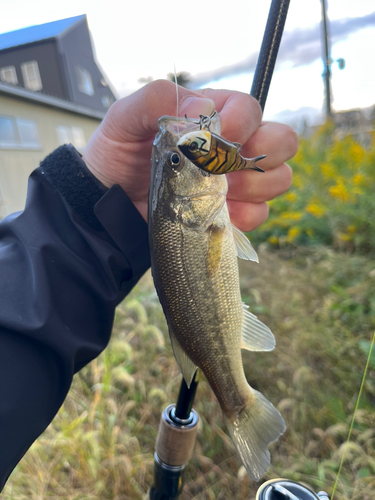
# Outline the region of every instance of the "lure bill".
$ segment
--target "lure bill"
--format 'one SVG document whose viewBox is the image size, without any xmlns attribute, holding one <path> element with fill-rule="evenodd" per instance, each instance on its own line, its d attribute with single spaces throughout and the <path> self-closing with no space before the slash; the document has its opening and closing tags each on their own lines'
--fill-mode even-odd
<svg viewBox="0 0 375 500">
<path fill-rule="evenodd" d="M 250 387 L 246 380 L 242 364 L 241 349 L 260 351 L 272 350 L 275 345 L 274 337 L 270 330 L 251 313 L 241 300 L 237 257 L 257 261 L 257 254 L 244 234 L 231 224 L 226 203 L 227 184 L 226 175 L 207 175 L 181 153 L 178 144 L 181 136 L 197 131 L 198 127 L 192 120 L 167 117 L 159 119 L 159 132 L 155 139 L 153 148 L 148 221 L 153 279 L 167 322 L 174 355 L 186 382 L 189 387 L 198 366 L 202 370 L 219 402 L 233 443 L 248 473 L 255 480 L 260 480 L 270 465 L 269 443 L 276 440 L 285 430 L 285 424 L 279 412 L 262 394 Z M 213 120 L 213 129 L 219 133 L 219 117 Z"/>
<path fill-rule="evenodd" d="M 240 156 L 241 144 L 228 141 L 209 130 L 212 117 L 201 115 L 200 118 L 200 130 L 187 133 L 179 139 L 177 145 L 180 150 L 194 165 L 210 174 L 219 175 L 242 170 L 255 170 L 261 172 L 265 171 L 255 164 L 266 157 L 264 155 L 249 159 Z"/>
</svg>

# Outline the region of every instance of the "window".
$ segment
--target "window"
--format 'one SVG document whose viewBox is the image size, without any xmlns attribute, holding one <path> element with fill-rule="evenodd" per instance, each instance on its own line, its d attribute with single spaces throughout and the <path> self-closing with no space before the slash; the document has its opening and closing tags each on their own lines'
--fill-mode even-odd
<svg viewBox="0 0 375 500">
<path fill-rule="evenodd" d="M 72 132 L 73 140 L 72 142 L 75 147 L 79 150 L 83 150 L 86 145 L 86 143 L 83 129 L 79 127 L 72 127 Z"/>
<path fill-rule="evenodd" d="M 18 82 L 15 66 L 8 66 L 0 69 L 0 78 L 3 82 L 16 85 Z"/>
<path fill-rule="evenodd" d="M 68 144 L 71 142 L 70 131 L 70 127 L 64 126 L 57 126 L 56 129 L 58 141 L 59 145 Z"/>
<path fill-rule="evenodd" d="M 56 127 L 58 142 L 60 145 L 72 143 L 78 151 L 82 152 L 86 146 L 86 142 L 84 133 L 83 129 L 79 127 L 60 125 Z"/>
<path fill-rule="evenodd" d="M 21 69 L 25 86 L 28 90 L 37 91 L 42 89 L 42 84 L 40 75 L 37 61 L 29 61 L 21 64 Z"/>
<path fill-rule="evenodd" d="M 32 148 L 39 147 L 40 144 L 37 127 L 35 122 L 31 120 L 17 119 L 16 121 L 20 137 L 21 143 L 25 148 Z"/>
<path fill-rule="evenodd" d="M 101 101 L 102 101 L 102 105 L 106 108 L 109 108 L 111 105 L 113 101 L 113 100 L 110 96 L 106 95 L 104 96 L 102 96 Z"/>
<path fill-rule="evenodd" d="M 31 120 L 0 116 L 0 148 L 7 149 L 40 149 L 41 145 L 39 138 L 37 126 L 35 122 Z"/>
<path fill-rule="evenodd" d="M 0 116 L 0 147 L 5 148 L 15 146 L 17 146 L 18 140 L 16 126 L 14 119 Z"/>
<path fill-rule="evenodd" d="M 94 90 L 90 72 L 86 69 L 81 66 L 77 66 L 76 68 L 76 72 L 78 87 L 79 91 L 85 94 L 90 96 L 94 95 Z"/>
</svg>

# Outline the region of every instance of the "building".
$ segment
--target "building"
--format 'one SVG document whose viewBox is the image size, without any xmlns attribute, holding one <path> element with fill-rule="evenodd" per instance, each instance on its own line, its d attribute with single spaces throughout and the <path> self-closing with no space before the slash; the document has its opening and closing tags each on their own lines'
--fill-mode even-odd
<svg viewBox="0 0 375 500">
<path fill-rule="evenodd" d="M 86 15 L 82 15 L 35 26 L 29 27 L 0 35 L 0 80 L 32 91 L 44 93 L 104 112 L 116 99 L 95 60 L 87 22 Z"/>
<path fill-rule="evenodd" d="M 74 144 L 77 149 L 82 152 L 87 142 L 98 126 L 105 115 L 103 112 L 54 97 L 24 89 L 7 84 L 0 83 L 0 219 L 10 213 L 23 209 L 25 203 L 28 177 L 33 170 L 38 167 L 41 160 L 61 144 L 70 143 Z"/>
<path fill-rule="evenodd" d="M 46 155 L 60 145 L 71 142 L 81 151 L 104 117 L 106 111 L 116 98 L 95 59 L 86 17 L 83 15 L 22 29 L 0 35 L 0 218 L 14 211 L 23 209 L 25 202 L 28 176 Z"/>
</svg>

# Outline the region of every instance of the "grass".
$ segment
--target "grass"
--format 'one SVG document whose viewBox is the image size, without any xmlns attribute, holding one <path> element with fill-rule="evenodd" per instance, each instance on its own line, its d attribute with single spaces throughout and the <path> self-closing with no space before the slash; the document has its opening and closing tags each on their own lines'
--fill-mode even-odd
<svg viewBox="0 0 375 500">
<path fill-rule="evenodd" d="M 272 448 L 272 466 L 265 478 L 282 477 L 303 482 L 315 490 L 332 490 L 344 449 L 346 455 L 335 498 L 342 500 L 371 500 L 375 489 L 375 359 L 371 360 L 351 438 L 347 445 L 346 441 L 375 323 L 375 264 L 369 257 L 339 253 L 323 247 L 272 251 L 260 247 L 260 265 L 248 262 L 241 264 L 243 298 L 251 308 L 275 333 L 278 347 L 271 353 L 244 352 L 243 361 L 248 379 L 253 387 L 263 392 L 280 410 L 287 423 L 287 432 Z M 167 404 L 175 401 L 180 382 L 180 376 L 170 348 L 165 321 L 149 273 L 117 310 L 112 340 L 105 352 L 77 375 L 64 405 L 50 426 L 34 444 L 11 476 L 2 494 L 3 500 L 23 500 L 62 499 L 66 500 L 143 499 L 152 480 L 154 446 L 161 412 Z M 254 499 L 258 485 L 248 478 L 228 439 L 217 401 L 203 377 L 199 384 L 195 407 L 200 417 L 198 436 L 193 457 L 187 471 L 183 500 Z"/>
</svg>

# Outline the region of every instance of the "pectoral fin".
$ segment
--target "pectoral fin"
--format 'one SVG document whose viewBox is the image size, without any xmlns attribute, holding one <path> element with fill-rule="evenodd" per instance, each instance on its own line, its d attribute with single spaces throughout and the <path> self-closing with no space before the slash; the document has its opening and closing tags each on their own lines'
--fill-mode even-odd
<svg viewBox="0 0 375 500">
<path fill-rule="evenodd" d="M 246 260 L 250 260 L 259 263 L 259 259 L 257 254 L 251 244 L 249 240 L 242 231 L 240 231 L 237 227 L 232 224 L 233 235 L 237 250 L 237 254 L 239 258 Z"/>
<path fill-rule="evenodd" d="M 243 320 L 242 339 L 241 348 L 253 351 L 268 351 L 273 350 L 276 344 L 275 339 L 270 329 L 248 310 L 248 306 L 243 303 Z"/>
<path fill-rule="evenodd" d="M 173 351 L 176 361 L 189 389 L 195 373 L 197 369 L 197 367 L 190 359 L 183 350 L 171 328 L 169 328 L 169 332 Z"/>
</svg>

